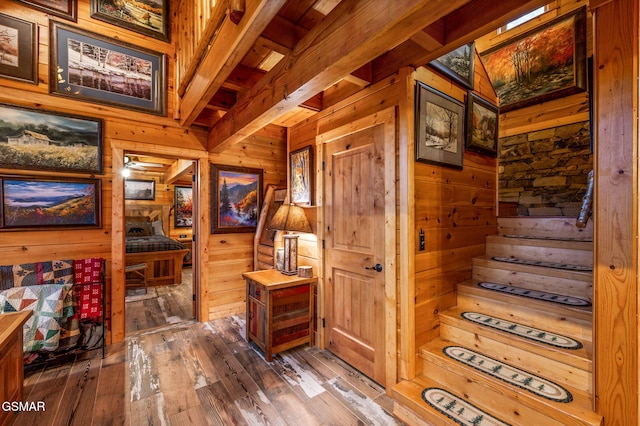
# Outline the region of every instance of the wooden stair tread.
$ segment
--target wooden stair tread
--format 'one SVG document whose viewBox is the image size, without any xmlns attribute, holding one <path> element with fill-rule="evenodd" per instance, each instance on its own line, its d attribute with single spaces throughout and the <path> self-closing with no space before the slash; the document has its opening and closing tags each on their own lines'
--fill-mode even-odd
<svg viewBox="0 0 640 426">
<path fill-rule="evenodd" d="M 534 420 L 537 413 L 542 413 L 565 425 L 600 425 L 602 418 L 591 410 L 591 396 L 585 392 L 564 384 L 560 385 L 572 394 L 571 402 L 556 402 L 534 394 L 515 385 L 480 371 L 470 366 L 452 359 L 441 351 L 446 347 L 455 344 L 438 338 L 423 346 L 420 355 L 427 359 L 430 369 L 422 373 L 442 383 L 442 387 L 457 395 L 465 395 L 477 406 L 487 411 L 489 407 L 496 416 L 508 422 L 514 421 L 512 417 L 515 411 L 520 422 L 524 419 L 532 418 L 531 424 L 538 424 L 541 420 Z M 526 367 L 510 364 L 514 367 L 527 371 Z M 517 407 L 513 412 L 510 407 Z M 547 376 L 547 380 L 555 381 Z"/>
<path fill-rule="evenodd" d="M 579 240 L 547 239 L 545 238 L 519 238 L 515 236 L 495 235 L 488 235 L 486 238 L 487 243 L 498 244 L 506 244 L 515 246 L 540 247 L 572 250 L 587 251 L 592 251 L 593 245 L 593 241 Z"/>
<path fill-rule="evenodd" d="M 474 266 L 483 266 L 488 268 L 503 269 L 519 272 L 542 275 L 552 277 L 590 282 L 593 280 L 593 275 L 592 271 L 574 271 L 549 268 L 542 268 L 538 266 L 500 262 L 492 259 L 493 258 L 489 255 L 474 257 L 472 261 Z"/>
<path fill-rule="evenodd" d="M 588 220 L 586 228 L 577 228 L 575 225 L 576 219 L 569 217 L 532 217 L 519 216 L 515 217 L 498 217 L 498 230 L 500 235 L 511 234 L 518 234 L 563 237 L 593 239 L 593 222 Z"/>
</svg>

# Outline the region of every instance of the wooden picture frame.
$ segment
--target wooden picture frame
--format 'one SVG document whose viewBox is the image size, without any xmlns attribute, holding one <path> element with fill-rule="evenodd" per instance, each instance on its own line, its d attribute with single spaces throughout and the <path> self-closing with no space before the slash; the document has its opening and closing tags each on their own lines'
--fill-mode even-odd
<svg viewBox="0 0 640 426">
<path fill-rule="evenodd" d="M 50 92 L 60 96 L 158 115 L 166 115 L 166 55 L 56 22 L 50 21 L 50 38 L 52 45 L 50 51 Z M 99 63 L 106 57 L 110 57 L 109 64 Z"/>
<path fill-rule="evenodd" d="M 463 148 L 465 113 L 465 108 L 463 103 L 428 86 L 418 81 L 416 87 L 415 130 L 415 144 L 416 160 L 422 162 L 456 168 L 463 168 Z"/>
<path fill-rule="evenodd" d="M 193 220 L 192 216 L 193 210 L 193 205 L 192 198 L 193 192 L 191 186 L 174 186 L 174 228 L 191 228 L 193 224 Z"/>
<path fill-rule="evenodd" d="M 212 190 L 211 203 L 211 233 L 255 233 L 261 209 L 263 198 L 263 169 L 239 167 L 211 164 L 211 186 Z"/>
<path fill-rule="evenodd" d="M 155 200 L 155 180 L 127 179 L 125 179 L 124 184 L 124 196 L 125 200 Z"/>
<path fill-rule="evenodd" d="M 498 121 L 499 113 L 498 107 L 477 95 L 469 91 L 467 97 L 467 106 L 466 149 L 496 157 L 497 155 L 498 131 Z"/>
<path fill-rule="evenodd" d="M 585 28 L 586 12 L 584 6 L 573 13 L 556 18 L 540 28 L 532 30 L 480 54 L 486 70 L 499 98 L 500 111 L 505 112 L 581 92 L 586 90 L 586 32 Z M 517 69 L 514 63 L 522 64 Z"/>
<path fill-rule="evenodd" d="M 313 175 L 312 171 L 313 159 L 313 153 L 311 145 L 290 153 L 290 203 L 303 206 L 311 206 L 313 203 Z"/>
<path fill-rule="evenodd" d="M 32 109 L 20 106 L 0 103 L 0 168 L 36 170 L 48 170 L 60 172 L 103 174 L 103 120 L 38 109 Z"/>
<path fill-rule="evenodd" d="M 77 0 L 17 0 L 22 3 L 23 3 L 57 17 L 63 18 L 75 22 L 77 21 Z"/>
<path fill-rule="evenodd" d="M 170 42 L 169 7 L 168 0 L 157 0 L 152 3 L 147 3 L 148 8 L 143 9 L 138 6 L 136 1 L 126 0 L 91 0 L 91 17 L 97 19 L 104 21 L 117 26 L 167 42 Z"/>
<path fill-rule="evenodd" d="M 459 84 L 468 89 L 473 90 L 474 86 L 475 43 L 471 42 L 460 47 L 430 62 L 429 65 Z"/>
<path fill-rule="evenodd" d="M 38 61 L 37 30 L 37 24 L 4 14 L 0 14 L 0 77 L 36 84 L 38 83 L 38 73 L 37 69 Z"/>
<path fill-rule="evenodd" d="M 0 181 L 0 230 L 42 230 L 84 228 L 101 228 L 101 180 L 90 178 L 14 176 L 2 175 Z"/>
</svg>

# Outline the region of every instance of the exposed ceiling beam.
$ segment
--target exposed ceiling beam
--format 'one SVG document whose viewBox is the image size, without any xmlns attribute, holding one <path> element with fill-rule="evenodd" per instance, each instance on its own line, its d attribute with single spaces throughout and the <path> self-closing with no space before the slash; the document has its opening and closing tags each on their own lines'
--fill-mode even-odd
<svg viewBox="0 0 640 426">
<path fill-rule="evenodd" d="M 246 0 L 245 7 L 245 12 L 239 24 L 235 25 L 231 20 L 225 20 L 213 43 L 200 61 L 200 65 L 180 102 L 180 124 L 187 127 L 194 122 L 207 103 L 246 54 L 286 1 L 287 0 Z"/>
<path fill-rule="evenodd" d="M 468 3 L 470 0 L 370 0 L 357 2 L 343 1 L 298 43 L 290 56 L 285 57 L 280 63 L 263 77 L 257 85 L 247 91 L 231 110 L 214 125 L 209 134 L 208 141 L 208 151 L 219 153 L 273 121 L 332 84 L 418 32 L 425 27 Z"/>
<path fill-rule="evenodd" d="M 167 184 L 171 184 L 192 172 L 193 170 L 193 162 L 189 160 L 178 159 L 173 163 L 171 165 L 164 175 L 164 182 Z"/>
</svg>

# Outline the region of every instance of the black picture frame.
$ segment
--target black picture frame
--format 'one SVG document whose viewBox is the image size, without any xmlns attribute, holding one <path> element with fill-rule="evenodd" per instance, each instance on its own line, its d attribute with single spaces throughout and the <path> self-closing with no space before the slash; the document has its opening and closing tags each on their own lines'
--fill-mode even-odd
<svg viewBox="0 0 640 426">
<path fill-rule="evenodd" d="M 303 206 L 311 206 L 313 203 L 313 175 L 312 171 L 313 163 L 313 151 L 311 146 L 307 146 L 290 153 L 290 203 Z"/>
<path fill-rule="evenodd" d="M 50 21 L 50 92 L 55 95 L 157 115 L 166 115 L 166 55 L 63 24 L 55 21 Z M 97 63 L 96 58 L 111 58 L 109 64 Z M 135 68 L 135 79 L 132 75 L 131 68 Z M 80 66 L 80 57 L 82 57 L 82 66 Z"/>
<path fill-rule="evenodd" d="M 416 85 L 415 106 L 415 149 L 416 161 L 461 169 L 463 165 L 463 149 L 465 114 L 465 107 L 463 103 L 418 81 Z"/>
<path fill-rule="evenodd" d="M 89 178 L 55 177 L 44 177 L 0 175 L 0 231 L 70 229 L 101 228 L 101 179 Z"/>
<path fill-rule="evenodd" d="M 193 224 L 193 208 L 192 201 L 193 191 L 191 186 L 174 186 L 174 228 L 191 228 Z"/>
<path fill-rule="evenodd" d="M 75 22 L 77 21 L 77 0 L 17 0 L 20 2 L 47 13 L 51 15 Z"/>
<path fill-rule="evenodd" d="M 125 179 L 124 184 L 124 196 L 125 200 L 147 200 L 151 201 L 155 200 L 155 180 L 133 179 Z"/>
<path fill-rule="evenodd" d="M 211 187 L 212 191 L 211 202 L 211 234 L 224 233 L 255 233 L 263 201 L 263 170 L 260 169 L 211 164 Z"/>
<path fill-rule="evenodd" d="M 474 93 L 469 91 L 467 97 L 467 107 L 466 112 L 467 116 L 466 137 L 466 149 L 472 151 L 492 156 L 497 158 L 498 128 L 498 124 L 499 110 L 498 106 L 493 104 Z"/>
<path fill-rule="evenodd" d="M 91 0 L 91 17 L 117 26 L 167 42 L 170 42 L 169 7 L 169 0 L 157 0 L 154 4 L 160 3 L 158 7 L 153 7 L 153 10 L 145 10 L 136 6 L 136 2 L 128 0 L 115 1 L 111 0 Z"/>
<path fill-rule="evenodd" d="M 61 113 L 39 109 L 33 109 L 15 105 L 0 103 L 0 168 L 35 170 L 48 170 L 57 172 L 103 174 L 103 119 Z"/>
<path fill-rule="evenodd" d="M 37 69 L 38 61 L 37 30 L 36 24 L 28 21 L 4 14 L 0 14 L 0 76 L 11 79 L 30 83 L 37 84 L 38 80 L 38 73 Z"/>
<path fill-rule="evenodd" d="M 471 42 L 460 47 L 430 62 L 429 65 L 438 71 L 459 84 L 468 89 L 473 90 L 474 86 L 475 43 Z"/>
<path fill-rule="evenodd" d="M 559 17 L 542 26 L 526 32 L 499 45 L 480 53 L 480 57 L 499 98 L 500 112 L 506 112 L 582 92 L 587 89 L 586 62 L 586 8 L 582 7 L 574 12 Z M 515 52 L 527 58 L 527 71 L 523 73 L 515 68 L 511 55 Z M 515 63 L 521 63 L 526 61 L 515 61 Z M 526 55 L 521 54 L 526 50 Z"/>
</svg>

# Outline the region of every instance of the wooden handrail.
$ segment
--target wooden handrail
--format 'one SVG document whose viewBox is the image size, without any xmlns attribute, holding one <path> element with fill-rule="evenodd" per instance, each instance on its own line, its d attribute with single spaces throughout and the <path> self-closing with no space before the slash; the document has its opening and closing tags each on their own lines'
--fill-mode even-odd
<svg viewBox="0 0 640 426">
<path fill-rule="evenodd" d="M 576 221 L 576 227 L 581 228 L 586 228 L 589 217 L 592 215 L 593 194 L 594 180 L 594 172 L 595 171 L 591 170 L 588 175 L 588 183 L 586 192 L 582 200 L 582 206 Z"/>
</svg>

